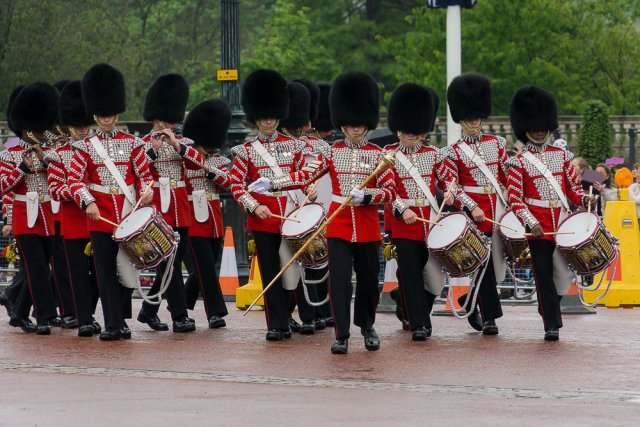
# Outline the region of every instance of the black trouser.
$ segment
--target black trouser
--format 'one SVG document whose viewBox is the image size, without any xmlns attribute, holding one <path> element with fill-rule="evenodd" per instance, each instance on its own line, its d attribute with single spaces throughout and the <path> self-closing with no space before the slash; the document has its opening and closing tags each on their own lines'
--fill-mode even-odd
<svg viewBox="0 0 640 427">
<path fill-rule="evenodd" d="M 281 242 L 281 235 L 278 233 L 274 233 L 262 231 L 253 231 L 254 240 L 258 257 L 258 264 L 262 280 L 263 287 L 266 287 L 280 271 L 280 267 L 279 250 Z M 275 329 L 285 331 L 289 330 L 288 322 L 289 314 L 289 309 L 287 295 L 282 285 L 281 277 L 266 293 L 264 297 L 267 328 L 270 330 Z"/>
<path fill-rule="evenodd" d="M 491 252 L 487 261 L 488 265 L 483 265 L 477 272 L 479 278 L 486 266 L 486 270 L 480 284 L 477 301 L 477 307 L 479 307 L 483 321 L 492 320 L 499 318 L 503 316 L 500 300 L 497 288 L 497 281 L 493 264 L 492 255 Z M 491 240 L 492 233 L 490 232 L 483 233 Z M 464 307 L 468 310 L 472 300 L 470 296 L 468 306 Z"/>
<path fill-rule="evenodd" d="M 171 314 L 172 320 L 176 321 L 187 317 L 187 310 L 184 286 L 184 282 L 182 274 L 182 261 L 188 245 L 188 227 L 179 227 L 173 229 L 180 234 L 180 239 L 173 265 L 174 266 L 171 281 L 165 293 Z M 168 259 L 160 263 L 156 268 L 156 275 L 152 286 L 149 291 L 149 295 L 154 295 L 158 293 L 161 287 L 163 274 L 168 266 Z M 149 313 L 157 314 L 160 306 L 159 304 L 150 304 L 145 301 L 142 305 L 142 309 Z"/>
<path fill-rule="evenodd" d="M 350 307 L 352 296 L 352 285 L 351 280 L 353 267 L 356 274 L 356 289 L 354 307 L 354 325 L 367 329 L 373 326 L 379 299 L 378 283 L 379 263 L 379 242 L 350 242 L 337 238 L 328 238 L 329 267 L 329 290 L 332 313 L 335 321 L 335 333 L 337 339 L 345 339 L 350 337 Z"/>
<path fill-rule="evenodd" d="M 206 314 L 208 319 L 214 316 L 225 317 L 228 313 L 219 281 L 219 275 L 215 268 L 216 262 L 222 251 L 223 245 L 223 238 L 210 238 L 193 236 L 188 238 L 189 252 L 194 265 L 194 271 L 190 273 L 185 285 L 186 301 L 188 309 L 193 310 L 199 293 L 201 292 Z"/>
<path fill-rule="evenodd" d="M 89 325 L 93 320 L 93 302 L 94 292 L 91 285 L 90 278 L 90 259 L 84 252 L 89 239 L 64 239 L 63 242 L 66 255 L 66 261 L 68 265 L 75 306 L 75 312 L 79 325 Z"/>
<path fill-rule="evenodd" d="M 528 242 L 532 260 L 535 279 L 536 290 L 538 295 L 539 312 L 543 319 L 545 332 L 551 329 L 558 329 L 563 326 L 561 314 L 560 301 L 553 278 L 553 254 L 557 245 L 552 241 L 541 239 L 529 239 Z"/>
<path fill-rule="evenodd" d="M 312 323 L 315 318 L 315 312 L 314 307 L 309 304 L 305 298 L 303 285 L 301 278 L 295 290 L 285 290 L 285 291 L 289 298 L 290 315 L 292 314 L 296 306 L 298 307 L 298 314 L 302 323 Z M 310 300 L 313 301 L 317 299 L 315 292 L 312 285 L 307 286 Z M 289 268 L 301 268 L 296 265 Z"/>
<path fill-rule="evenodd" d="M 326 300 L 328 293 L 328 267 L 324 267 L 320 269 L 305 268 L 305 280 L 314 282 L 320 280 L 326 276 L 325 280 L 321 281 L 320 283 L 307 285 L 309 292 L 310 299 L 314 302 L 320 302 Z M 331 317 L 330 305 L 328 302 L 320 306 L 315 306 L 315 319 L 321 319 Z"/>
<path fill-rule="evenodd" d="M 429 253 L 426 245 L 424 241 L 420 241 L 407 239 L 394 239 L 395 244 L 398 255 L 398 267 L 402 280 L 399 285 L 402 297 L 403 309 L 413 331 L 420 327 L 431 327 L 430 315 L 436 296 L 425 290 L 423 271 L 429 257 Z"/>
<path fill-rule="evenodd" d="M 23 263 L 21 260 L 14 265 L 17 267 L 18 271 L 14 277 L 11 284 L 3 291 L 5 295 L 13 306 L 17 303 L 19 296 L 23 286 L 26 287 L 26 274 Z"/>
<path fill-rule="evenodd" d="M 99 232 L 90 232 L 91 239 L 94 256 L 94 261 L 105 325 L 105 329 L 119 329 L 123 327 L 125 317 L 130 316 L 131 298 L 132 289 L 128 289 L 122 286 L 118 281 L 116 260 L 119 247 L 117 243 L 113 241 L 111 233 Z"/>
<path fill-rule="evenodd" d="M 58 221 L 54 221 L 55 231 L 55 235 L 51 237 L 52 242 L 51 259 L 52 280 L 55 287 L 60 316 L 75 316 L 74 306 L 73 293 L 71 286 L 66 256 L 64 246 L 63 238 L 60 234 L 61 223 Z"/>
<path fill-rule="evenodd" d="M 54 291 L 50 279 L 51 274 L 49 264 L 51 257 L 51 237 L 32 234 L 22 234 L 15 236 L 26 273 L 26 286 L 22 286 L 15 310 L 17 317 L 25 318 L 29 317 L 29 309 L 33 303 L 36 320 L 40 324 L 57 316 Z"/>
<path fill-rule="evenodd" d="M 89 264 L 90 272 L 89 281 L 89 285 L 91 292 L 91 304 L 92 310 L 91 312 L 94 316 L 96 310 L 99 297 L 99 291 L 96 272 L 95 267 L 94 257 L 89 255 Z"/>
</svg>

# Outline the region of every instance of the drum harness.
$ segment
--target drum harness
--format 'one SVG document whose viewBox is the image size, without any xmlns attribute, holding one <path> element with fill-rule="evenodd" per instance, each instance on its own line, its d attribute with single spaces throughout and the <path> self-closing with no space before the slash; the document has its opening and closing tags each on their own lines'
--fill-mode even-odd
<svg viewBox="0 0 640 427">
<path fill-rule="evenodd" d="M 135 205 L 135 198 L 126 183 L 113 161 L 97 136 L 93 136 L 90 141 L 97 153 L 123 193 L 126 199 L 132 206 Z M 172 250 L 168 258 L 167 267 L 163 275 L 160 288 L 157 294 L 153 295 L 145 295 L 139 280 L 135 280 L 135 287 L 143 300 L 152 305 L 159 305 L 162 300 L 162 296 L 166 291 L 170 284 L 170 280 L 173 274 L 174 262 L 177 252 L 177 248 L 179 241 L 179 234 L 173 232 L 176 239 L 176 244 Z"/>
</svg>

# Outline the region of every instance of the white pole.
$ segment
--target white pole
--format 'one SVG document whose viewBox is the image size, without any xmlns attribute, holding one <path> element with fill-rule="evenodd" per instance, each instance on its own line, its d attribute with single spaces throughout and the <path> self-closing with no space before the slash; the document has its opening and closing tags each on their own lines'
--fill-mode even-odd
<svg viewBox="0 0 640 427">
<path fill-rule="evenodd" d="M 447 73 L 447 87 L 454 78 L 461 74 L 461 10 L 460 6 L 448 6 L 447 11 L 446 37 Z M 452 145 L 459 140 L 461 132 L 460 125 L 455 123 L 452 118 L 447 107 L 447 141 L 448 145 Z"/>
</svg>

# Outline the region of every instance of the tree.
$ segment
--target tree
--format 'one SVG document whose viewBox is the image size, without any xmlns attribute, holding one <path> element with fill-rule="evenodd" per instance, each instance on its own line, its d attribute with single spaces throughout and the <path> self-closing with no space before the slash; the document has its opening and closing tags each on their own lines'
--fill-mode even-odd
<svg viewBox="0 0 640 427">
<path fill-rule="evenodd" d="M 613 130 L 609 123 L 609 116 L 607 112 L 607 105 L 598 99 L 587 102 L 579 135 L 578 148 L 577 152 L 578 156 L 585 158 L 590 165 L 594 167 L 612 155 L 612 145 L 614 137 Z"/>
</svg>

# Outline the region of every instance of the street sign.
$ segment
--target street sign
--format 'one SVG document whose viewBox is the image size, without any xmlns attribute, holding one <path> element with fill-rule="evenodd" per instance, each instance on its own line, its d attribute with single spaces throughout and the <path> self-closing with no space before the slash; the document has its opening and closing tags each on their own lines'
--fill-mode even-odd
<svg viewBox="0 0 640 427">
<path fill-rule="evenodd" d="M 217 73 L 217 80 L 220 81 L 234 81 L 238 80 L 238 71 L 237 69 L 233 69 L 231 70 L 218 70 Z"/>
<path fill-rule="evenodd" d="M 425 5 L 429 8 L 445 8 L 451 6 L 459 6 L 465 8 L 470 9 L 476 5 L 478 0 L 427 0 Z"/>
</svg>

